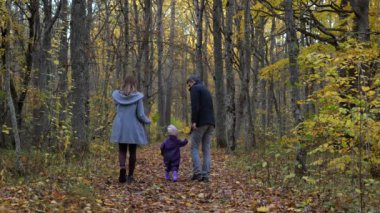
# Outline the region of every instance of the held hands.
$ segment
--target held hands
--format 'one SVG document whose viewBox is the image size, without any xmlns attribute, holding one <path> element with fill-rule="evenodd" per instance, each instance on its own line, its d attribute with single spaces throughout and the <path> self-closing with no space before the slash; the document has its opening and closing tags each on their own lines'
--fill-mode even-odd
<svg viewBox="0 0 380 213">
<path fill-rule="evenodd" d="M 192 131 L 194 131 L 197 127 L 196 128 L 196 123 L 192 123 L 191 128 L 190 126 L 190 131 L 186 134 L 191 135 Z"/>
<path fill-rule="evenodd" d="M 192 123 L 191 129 L 194 130 L 197 128 L 196 123 Z"/>
</svg>

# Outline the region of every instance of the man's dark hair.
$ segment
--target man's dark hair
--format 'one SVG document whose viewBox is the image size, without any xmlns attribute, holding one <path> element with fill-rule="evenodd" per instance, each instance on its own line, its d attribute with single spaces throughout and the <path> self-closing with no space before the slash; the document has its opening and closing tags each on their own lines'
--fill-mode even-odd
<svg viewBox="0 0 380 213">
<path fill-rule="evenodd" d="M 186 82 L 187 83 L 191 81 L 198 82 L 200 81 L 200 79 L 198 75 L 193 75 L 189 76 L 189 77 Z"/>
</svg>

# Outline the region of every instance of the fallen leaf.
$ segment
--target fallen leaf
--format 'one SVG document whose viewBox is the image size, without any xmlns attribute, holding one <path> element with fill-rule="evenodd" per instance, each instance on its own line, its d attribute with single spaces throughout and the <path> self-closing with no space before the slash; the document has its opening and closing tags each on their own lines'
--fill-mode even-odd
<svg viewBox="0 0 380 213">
<path fill-rule="evenodd" d="M 260 212 L 268 212 L 269 210 L 266 206 L 262 206 L 262 207 L 257 208 L 257 211 Z"/>
</svg>

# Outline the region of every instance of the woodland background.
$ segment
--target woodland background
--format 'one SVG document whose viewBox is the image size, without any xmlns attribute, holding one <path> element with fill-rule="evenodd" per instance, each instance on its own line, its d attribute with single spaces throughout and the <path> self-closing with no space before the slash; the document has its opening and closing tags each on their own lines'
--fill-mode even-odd
<svg viewBox="0 0 380 213">
<path fill-rule="evenodd" d="M 165 127 L 171 123 L 177 125 L 185 135 L 189 130 L 190 103 L 185 81 L 190 74 L 198 74 L 214 95 L 216 121 L 215 146 L 234 158 L 232 165 L 251 175 L 268 187 L 291 187 L 299 196 L 310 193 L 322 199 L 319 205 L 328 210 L 363 211 L 379 211 L 380 174 L 380 0 L 367 0 L 174 0 L 0 0 L 0 85 L 0 187 L 22 185 L 48 174 L 67 174 L 67 182 L 78 169 L 78 162 L 96 166 L 112 156 L 116 149 L 108 141 L 115 106 L 109 94 L 119 87 L 124 76 L 131 74 L 138 78 L 138 90 L 144 93 L 146 111 L 154 122 L 148 129 L 151 143 L 159 143 L 165 135 Z M 311 201 L 307 196 L 297 206 L 301 208 L 309 205 Z"/>
</svg>

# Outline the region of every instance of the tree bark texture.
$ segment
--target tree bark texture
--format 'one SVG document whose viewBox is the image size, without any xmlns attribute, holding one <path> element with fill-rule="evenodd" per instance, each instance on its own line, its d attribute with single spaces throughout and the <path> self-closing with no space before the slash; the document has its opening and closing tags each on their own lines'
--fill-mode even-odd
<svg viewBox="0 0 380 213">
<path fill-rule="evenodd" d="M 203 60 L 202 53 L 203 31 L 203 15 L 205 3 L 204 0 L 194 0 L 194 5 L 196 18 L 196 22 L 195 27 L 196 25 L 196 48 L 195 55 L 196 65 L 196 69 L 195 69 L 197 76 L 198 74 L 203 82 L 203 77 L 204 76 L 203 69 L 203 65 L 202 58 Z"/>
<path fill-rule="evenodd" d="M 16 169 L 19 173 L 23 173 L 24 171 L 23 165 L 21 159 L 21 142 L 19 134 L 17 121 L 16 116 L 16 112 L 11 92 L 11 87 L 10 83 L 11 79 L 11 60 L 12 62 L 11 55 L 11 31 L 12 23 L 11 4 L 11 0 L 6 1 L 8 12 L 9 12 L 6 23 L 6 29 L 5 38 L 7 38 L 5 49 L 4 59 L 6 72 L 4 82 L 5 80 L 5 88 L 7 99 L 9 111 L 11 119 L 12 126 L 12 130 L 15 142 L 15 154 L 16 160 L 15 158 L 16 166 L 15 164 Z"/>
<path fill-rule="evenodd" d="M 291 87 L 291 104 L 294 122 L 296 127 L 302 120 L 302 117 L 300 105 L 297 103 L 300 99 L 299 90 L 299 70 L 298 61 L 299 47 L 295 25 L 294 14 L 293 9 L 292 0 L 284 0 L 283 4 L 285 11 L 285 23 L 287 31 L 287 42 L 289 62 L 290 81 Z M 306 159 L 307 153 L 303 143 L 301 141 L 297 149 L 297 157 L 296 155 L 297 164 L 295 167 L 295 173 L 300 176 L 304 175 L 307 171 L 306 166 Z"/>
<path fill-rule="evenodd" d="M 226 5 L 226 19 L 225 38 L 226 58 L 225 56 L 226 74 L 226 131 L 227 135 L 228 151 L 232 152 L 235 151 L 236 145 L 235 129 L 236 123 L 236 117 L 235 94 L 235 82 L 233 68 L 233 53 L 234 55 L 233 48 L 232 35 L 233 33 L 232 28 L 232 24 L 234 12 L 234 5 L 235 0 L 227 0 Z"/>
<path fill-rule="evenodd" d="M 222 4 L 221 0 L 214 0 L 213 11 L 213 26 L 214 48 L 214 69 L 215 74 L 216 108 L 216 138 L 217 146 L 221 148 L 227 147 L 225 121 L 226 122 L 225 102 L 224 79 L 223 68 L 222 45 Z"/>
<path fill-rule="evenodd" d="M 157 0 L 157 79 L 158 77 L 157 84 L 158 82 L 157 89 L 158 90 L 157 97 L 157 105 L 159 117 L 158 122 L 157 128 L 158 134 L 159 134 L 163 133 L 165 125 L 166 125 L 165 118 L 165 98 L 164 75 L 162 68 L 163 66 L 163 33 L 162 24 L 163 20 L 162 13 L 163 0 Z"/>
<path fill-rule="evenodd" d="M 60 47 L 58 59 L 59 60 L 58 71 L 58 89 L 57 87 L 59 98 L 60 96 L 60 108 L 62 109 L 60 113 L 60 117 L 59 120 L 62 121 L 66 119 L 66 111 L 63 109 L 66 109 L 67 105 L 67 100 L 68 78 L 68 35 L 67 37 L 68 30 L 68 24 L 69 26 L 68 17 L 68 1 L 66 0 L 62 0 L 62 7 L 60 17 L 60 19 L 62 23 L 62 31 L 60 37 Z"/>
<path fill-rule="evenodd" d="M 249 76 L 251 67 L 251 38 L 252 32 L 251 26 L 250 1 L 244 1 L 244 55 L 244 67 L 242 87 L 242 91 L 244 94 L 246 102 L 245 103 L 244 110 L 246 127 L 245 130 L 246 137 L 245 138 L 245 147 L 247 151 L 250 151 L 256 144 L 255 134 L 255 130 L 253 122 L 254 117 L 253 117 L 251 108 L 250 89 L 250 80 Z"/>
<path fill-rule="evenodd" d="M 88 80 L 88 66 L 86 56 L 86 38 L 87 23 L 86 16 L 86 1 L 80 0 L 72 0 L 71 19 L 71 46 L 70 44 L 73 85 L 72 96 L 73 100 L 72 119 L 72 124 L 74 139 L 72 145 L 75 151 L 80 153 L 84 152 L 88 149 L 87 126 L 88 115 L 86 110 L 86 106 L 88 102 L 87 90 Z"/>
<path fill-rule="evenodd" d="M 169 125 L 171 122 L 172 103 L 173 85 L 174 67 L 175 53 L 174 44 L 175 32 L 175 28 L 176 0 L 171 0 L 171 10 L 170 27 L 168 57 L 168 70 L 169 70 L 167 82 L 166 86 L 167 90 L 166 91 L 165 112 L 165 119 L 166 125 Z"/>
<path fill-rule="evenodd" d="M 370 0 L 350 0 L 350 3 L 353 10 L 355 14 L 355 22 L 354 31 L 357 33 L 357 37 L 359 41 L 369 41 L 370 39 L 370 35 L 369 16 L 369 4 Z"/>
<path fill-rule="evenodd" d="M 143 65 L 141 84 L 143 87 L 143 92 L 145 96 L 144 102 L 146 108 L 147 114 L 148 112 L 149 114 L 152 103 L 151 99 L 150 101 L 151 96 L 152 82 L 153 78 L 152 74 L 151 65 L 149 58 L 150 54 L 149 42 L 151 31 L 150 32 L 152 22 L 151 11 L 152 10 L 151 5 L 151 0 L 144 0 L 143 10 L 144 12 L 144 27 L 143 31 L 141 48 L 142 48 L 141 64 Z"/>
<path fill-rule="evenodd" d="M 129 0 L 124 0 L 123 8 L 124 22 L 124 45 L 125 49 L 124 51 L 125 55 L 123 59 L 123 65 L 122 78 L 124 79 L 127 75 L 129 73 L 129 69 L 130 53 L 129 55 L 130 49 L 130 28 L 129 21 L 130 23 L 129 15 L 130 11 L 129 6 Z"/>
</svg>

